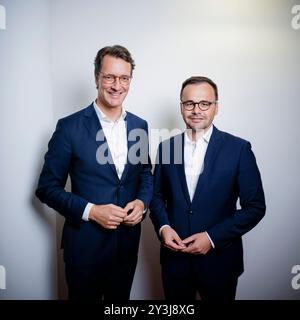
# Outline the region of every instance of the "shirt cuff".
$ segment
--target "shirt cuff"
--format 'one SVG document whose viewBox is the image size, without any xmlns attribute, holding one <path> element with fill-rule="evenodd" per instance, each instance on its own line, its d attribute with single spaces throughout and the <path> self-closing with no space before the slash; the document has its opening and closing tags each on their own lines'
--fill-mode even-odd
<svg viewBox="0 0 300 320">
<path fill-rule="evenodd" d="M 161 236 L 161 234 L 162 230 L 166 227 L 170 227 L 170 226 L 166 224 L 162 226 L 159 230 L 159 236 Z"/>
<path fill-rule="evenodd" d="M 143 203 L 145 209 L 143 210 L 143 214 L 145 214 L 147 212 L 148 208 L 148 206 L 145 206 L 144 200 L 143 202 L 141 199 L 136 199 L 139 200 Z"/>
<path fill-rule="evenodd" d="M 212 248 L 215 248 L 215 246 L 212 240 L 207 232 L 205 232 L 212 246 Z"/>
<path fill-rule="evenodd" d="M 92 203 L 88 203 L 86 206 L 82 216 L 82 219 L 85 221 L 89 221 L 89 214 L 91 209 L 94 204 Z"/>
</svg>

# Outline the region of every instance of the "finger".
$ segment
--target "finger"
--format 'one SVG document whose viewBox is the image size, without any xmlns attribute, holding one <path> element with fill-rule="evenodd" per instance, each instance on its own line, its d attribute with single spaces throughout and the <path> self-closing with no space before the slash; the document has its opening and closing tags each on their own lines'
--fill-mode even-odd
<svg viewBox="0 0 300 320">
<path fill-rule="evenodd" d="M 115 212 L 114 208 L 111 213 L 110 219 L 121 219 L 123 222 L 123 219 L 127 216 L 126 212 L 121 212 L 116 210 Z"/>
<path fill-rule="evenodd" d="M 127 216 L 124 219 L 124 221 L 131 222 L 138 221 L 136 220 L 141 220 L 142 218 L 142 214 L 138 212 L 136 214 Z"/>
<path fill-rule="evenodd" d="M 175 242 L 175 243 L 183 248 L 187 247 L 186 246 L 183 242 L 179 236 L 176 231 L 170 228 L 168 229 L 170 230 L 166 230 L 167 232 L 166 237 L 165 239 L 169 241 L 170 243 L 170 241 Z"/>
<path fill-rule="evenodd" d="M 112 204 L 110 204 L 110 207 L 114 210 L 121 212 L 125 212 L 127 211 L 123 208 L 119 206 Z"/>
<path fill-rule="evenodd" d="M 102 219 L 95 219 L 94 221 L 101 226 L 107 229 L 115 229 L 119 226 L 120 222 L 117 222 L 106 220 L 103 221 Z"/>
<path fill-rule="evenodd" d="M 127 226 L 128 225 L 132 226 L 137 224 L 141 222 L 142 218 L 141 216 L 137 216 L 137 217 L 128 221 L 127 222 L 124 218 L 124 222 Z"/>
<path fill-rule="evenodd" d="M 183 248 L 187 247 L 186 246 L 177 234 L 174 234 L 174 240 L 177 244 Z"/>
<path fill-rule="evenodd" d="M 107 221 L 109 222 L 107 223 L 112 224 L 119 225 L 122 221 L 123 223 L 123 218 L 115 217 L 113 217 Z"/>
<path fill-rule="evenodd" d="M 126 213 L 130 210 L 133 210 L 134 208 L 134 206 L 132 202 L 131 202 L 127 203 L 127 204 L 124 209 L 124 210 Z"/>
<path fill-rule="evenodd" d="M 177 249 L 173 248 L 173 247 L 166 244 L 164 244 L 165 247 L 173 251 L 179 251 Z"/>
<path fill-rule="evenodd" d="M 202 254 L 202 253 L 201 249 L 197 248 L 194 246 L 190 246 L 188 247 L 184 250 L 183 251 L 183 252 L 193 254 Z"/>
<path fill-rule="evenodd" d="M 181 241 L 185 244 L 186 244 L 190 243 L 194 241 L 195 241 L 195 237 L 193 235 L 189 237 L 184 239 L 184 240 Z"/>
<path fill-rule="evenodd" d="M 181 247 L 177 247 L 175 244 L 175 247 L 172 243 L 172 245 L 165 244 L 165 246 L 173 251 L 179 252 L 177 251 L 182 251 L 182 248 Z"/>
<path fill-rule="evenodd" d="M 177 241 L 173 240 L 172 243 L 178 250 L 182 250 L 186 248 L 186 245 L 178 243 Z"/>
<path fill-rule="evenodd" d="M 138 216 L 134 221 L 133 224 L 134 222 L 134 226 L 135 225 L 141 222 L 142 220 L 142 216 Z"/>
<path fill-rule="evenodd" d="M 113 229 L 111 230 L 116 229 L 117 229 L 117 226 L 110 226 L 110 225 L 105 228 L 109 229 Z"/>
<path fill-rule="evenodd" d="M 142 216 L 142 212 L 137 209 L 134 209 L 131 213 L 124 218 L 124 221 L 133 221 L 141 217 Z"/>
<path fill-rule="evenodd" d="M 181 249 L 186 248 L 179 245 L 173 240 L 171 241 L 166 241 L 165 244 L 170 247 L 174 249 L 175 250 L 183 250 Z"/>
<path fill-rule="evenodd" d="M 114 224 L 106 223 L 105 224 L 101 224 L 104 228 L 109 229 L 117 229 L 117 228 L 119 224 L 118 225 Z"/>
<path fill-rule="evenodd" d="M 117 226 L 121 223 L 120 222 L 112 220 L 108 220 L 107 223 L 107 225 L 112 225 Z"/>
</svg>

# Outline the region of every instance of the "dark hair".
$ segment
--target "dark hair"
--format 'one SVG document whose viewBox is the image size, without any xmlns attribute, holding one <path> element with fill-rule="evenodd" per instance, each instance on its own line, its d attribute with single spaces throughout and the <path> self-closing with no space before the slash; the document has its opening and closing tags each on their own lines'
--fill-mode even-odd
<svg viewBox="0 0 300 320">
<path fill-rule="evenodd" d="M 212 86 L 212 87 L 214 90 L 216 101 L 218 100 L 218 89 L 216 84 L 210 79 L 206 77 L 200 76 L 194 76 L 185 80 L 182 85 L 180 93 L 180 100 L 182 97 L 182 93 L 184 89 L 187 85 L 196 84 L 207 83 Z"/>
<path fill-rule="evenodd" d="M 119 58 L 131 64 L 131 75 L 135 65 L 134 61 L 132 58 L 130 52 L 124 47 L 119 45 L 116 45 L 112 46 L 107 46 L 99 50 L 95 58 L 94 63 L 95 68 L 94 71 L 96 77 L 101 70 L 102 66 L 102 62 L 105 55 L 109 55 L 113 57 Z"/>
</svg>

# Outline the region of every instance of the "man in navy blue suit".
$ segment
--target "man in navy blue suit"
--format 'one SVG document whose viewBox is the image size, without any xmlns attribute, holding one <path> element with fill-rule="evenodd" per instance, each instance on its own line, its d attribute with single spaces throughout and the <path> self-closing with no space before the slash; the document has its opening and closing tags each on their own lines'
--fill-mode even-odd
<svg viewBox="0 0 300 320">
<path fill-rule="evenodd" d="M 260 175 L 250 143 L 242 139 L 218 130 L 212 123 L 218 111 L 218 89 L 213 81 L 205 77 L 191 77 L 183 82 L 180 95 L 182 116 L 187 128 L 185 132 L 159 144 L 156 167 L 154 173 L 154 193 L 150 208 L 150 215 L 157 233 L 162 242 L 161 255 L 162 278 L 166 299 L 171 300 L 181 299 L 194 300 L 197 292 L 203 300 L 234 300 L 238 278 L 244 270 L 243 261 L 242 235 L 254 227 L 263 217 L 266 209 L 263 189 Z M 239 199 L 240 207 L 236 206 Z"/>
<path fill-rule="evenodd" d="M 95 81 L 98 92 L 97 99 L 89 106 L 78 112 L 59 120 L 55 131 L 50 141 L 36 192 L 38 198 L 65 217 L 62 241 L 64 256 L 66 276 L 69 292 L 69 299 L 108 300 L 128 300 L 136 267 L 142 220 L 152 198 L 153 188 L 150 159 L 148 153 L 148 129 L 147 122 L 124 109 L 122 105 L 129 89 L 135 62 L 126 48 L 117 45 L 101 48 L 95 59 Z M 71 182 L 71 193 L 64 190 L 68 175 Z"/>
</svg>

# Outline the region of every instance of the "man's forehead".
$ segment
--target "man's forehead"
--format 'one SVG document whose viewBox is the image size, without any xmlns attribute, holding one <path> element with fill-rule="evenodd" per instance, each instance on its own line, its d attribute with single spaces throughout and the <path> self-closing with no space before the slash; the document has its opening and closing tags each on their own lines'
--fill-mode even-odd
<svg viewBox="0 0 300 320">
<path fill-rule="evenodd" d="M 212 86 L 210 84 L 206 83 L 198 83 L 196 84 L 190 84 L 185 87 L 183 91 L 183 96 L 190 95 L 200 95 L 205 94 L 210 95 L 210 94 L 214 95 L 214 90 Z"/>
<path fill-rule="evenodd" d="M 103 59 L 101 71 L 105 70 L 115 72 L 113 71 L 119 72 L 117 71 L 128 72 L 130 73 L 131 69 L 131 64 L 121 58 L 115 57 L 109 55 L 105 55 Z"/>
</svg>

